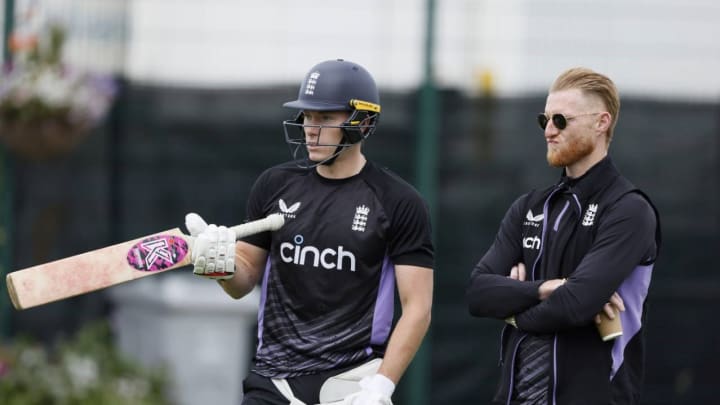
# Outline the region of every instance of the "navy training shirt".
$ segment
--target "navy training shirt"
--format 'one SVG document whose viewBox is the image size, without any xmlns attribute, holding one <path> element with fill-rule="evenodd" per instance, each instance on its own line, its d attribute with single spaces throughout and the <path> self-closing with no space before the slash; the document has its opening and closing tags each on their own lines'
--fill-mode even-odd
<svg viewBox="0 0 720 405">
<path fill-rule="evenodd" d="M 259 219 L 273 213 L 283 213 L 286 223 L 281 229 L 247 237 L 242 240 L 269 251 L 268 262 L 263 276 L 261 300 L 258 316 L 258 342 L 253 371 L 264 376 L 280 378 L 311 374 L 355 364 L 374 356 L 383 356 L 391 330 L 394 313 L 395 265 L 409 265 L 432 268 L 434 256 L 429 215 L 426 205 L 415 189 L 390 171 L 368 162 L 358 175 L 344 179 L 329 179 L 321 177 L 314 169 L 302 169 L 290 162 L 267 170 L 257 179 L 248 201 L 248 220 Z"/>
</svg>

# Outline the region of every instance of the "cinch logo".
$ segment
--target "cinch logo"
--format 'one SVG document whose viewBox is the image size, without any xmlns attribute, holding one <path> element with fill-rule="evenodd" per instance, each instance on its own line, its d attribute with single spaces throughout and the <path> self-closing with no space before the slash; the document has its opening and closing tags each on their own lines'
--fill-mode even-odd
<svg viewBox="0 0 720 405">
<path fill-rule="evenodd" d="M 293 263 L 299 265 L 307 265 L 318 268 L 343 270 L 345 265 L 349 265 L 349 270 L 354 272 L 356 269 L 356 259 L 353 253 L 345 250 L 341 244 L 337 249 L 328 248 L 321 250 L 318 248 L 310 245 L 302 246 L 304 239 L 302 235 L 296 235 L 293 239 L 294 243 L 284 242 L 280 244 L 280 256 L 284 263 Z"/>
<path fill-rule="evenodd" d="M 287 218 L 295 218 L 296 216 L 295 212 L 298 210 L 301 205 L 301 202 L 297 202 L 293 204 L 289 207 L 287 205 L 283 199 L 279 199 L 278 203 L 279 205 L 280 210 L 284 215 Z"/>
<path fill-rule="evenodd" d="M 523 238 L 522 243 L 523 247 L 528 249 L 532 249 L 539 250 L 541 246 L 541 240 L 539 237 L 535 236 L 536 237 L 529 237 Z"/>
<path fill-rule="evenodd" d="M 528 220 L 523 223 L 524 226 L 528 226 L 539 227 L 540 225 L 539 223 L 543 221 L 544 218 L 544 214 L 542 213 L 538 215 L 534 216 L 531 210 L 529 210 L 526 215 L 526 220 Z"/>
<path fill-rule="evenodd" d="M 318 72 L 312 72 L 309 76 L 306 85 L 305 90 L 305 94 L 308 95 L 314 95 L 314 90 L 316 86 L 317 82 L 318 77 L 319 79 L 320 73 Z"/>
<path fill-rule="evenodd" d="M 597 204 L 589 204 L 584 216 L 582 223 L 583 226 L 591 226 L 593 225 L 598 206 Z"/>
</svg>

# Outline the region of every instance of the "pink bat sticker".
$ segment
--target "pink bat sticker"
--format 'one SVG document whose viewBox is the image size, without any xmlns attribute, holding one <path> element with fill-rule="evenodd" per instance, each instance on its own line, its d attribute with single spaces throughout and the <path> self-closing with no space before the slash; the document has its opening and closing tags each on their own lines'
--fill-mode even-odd
<svg viewBox="0 0 720 405">
<path fill-rule="evenodd" d="M 186 241 L 180 237 L 171 235 L 157 235 L 142 240 L 131 247 L 127 255 L 127 261 L 133 268 L 143 271 L 157 271 L 166 269 L 178 263 L 184 259 L 188 252 L 188 245 Z"/>
</svg>

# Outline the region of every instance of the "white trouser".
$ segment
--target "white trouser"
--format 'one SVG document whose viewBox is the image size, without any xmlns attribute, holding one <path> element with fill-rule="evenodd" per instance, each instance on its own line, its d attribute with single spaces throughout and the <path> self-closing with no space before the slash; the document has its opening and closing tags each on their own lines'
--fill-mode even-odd
<svg viewBox="0 0 720 405">
<path fill-rule="evenodd" d="M 346 397 L 357 392 L 361 389 L 358 383 L 364 377 L 376 374 L 383 359 L 374 359 L 359 366 L 327 379 L 321 387 L 319 395 L 320 405 L 342 405 Z M 288 382 L 284 379 L 270 379 L 283 396 L 290 401 L 290 405 L 307 405 L 295 397 Z"/>
</svg>

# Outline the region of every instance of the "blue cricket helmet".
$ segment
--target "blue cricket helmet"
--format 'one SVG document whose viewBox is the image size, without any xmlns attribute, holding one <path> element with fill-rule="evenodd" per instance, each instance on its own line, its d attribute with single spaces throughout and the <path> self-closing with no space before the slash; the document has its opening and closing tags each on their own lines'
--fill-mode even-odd
<svg viewBox="0 0 720 405">
<path fill-rule="evenodd" d="M 282 106 L 301 110 L 294 119 L 283 121 L 286 140 L 292 155 L 300 167 L 310 168 L 319 165 L 332 165 L 336 157 L 347 148 L 365 139 L 375 132 L 381 110 L 378 90 L 375 81 L 367 70 L 358 64 L 340 59 L 320 62 L 311 68 L 303 80 L 296 100 L 284 103 Z M 351 113 L 346 121 L 335 127 L 341 129 L 344 135 L 341 143 L 325 146 L 336 146 L 335 154 L 321 162 L 311 162 L 307 156 L 305 134 L 304 111 L 347 111 Z"/>
<path fill-rule="evenodd" d="M 364 102 L 377 106 L 375 113 L 379 113 L 379 93 L 374 79 L 366 69 L 355 63 L 341 59 L 322 62 L 312 67 L 306 75 L 300 87 L 297 100 L 284 103 L 284 107 L 321 111 L 350 111 L 369 108 L 366 106 L 353 105 L 353 99 L 355 103 Z"/>
</svg>

